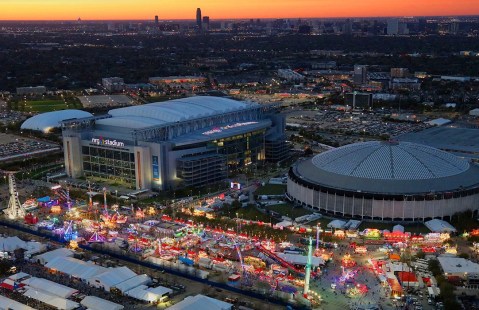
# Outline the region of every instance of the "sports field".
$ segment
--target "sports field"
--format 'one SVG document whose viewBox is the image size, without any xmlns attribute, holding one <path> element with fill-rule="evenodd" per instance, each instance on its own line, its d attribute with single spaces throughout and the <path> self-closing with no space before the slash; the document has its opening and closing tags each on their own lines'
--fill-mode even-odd
<svg viewBox="0 0 479 310">
<path fill-rule="evenodd" d="M 21 111 L 38 113 L 54 111 L 62 110 L 67 109 L 82 109 L 82 104 L 76 99 L 72 99 L 65 101 L 60 99 L 58 100 L 53 99 L 49 100 L 31 100 L 23 101 L 12 103 L 12 109 L 15 110 Z"/>
</svg>

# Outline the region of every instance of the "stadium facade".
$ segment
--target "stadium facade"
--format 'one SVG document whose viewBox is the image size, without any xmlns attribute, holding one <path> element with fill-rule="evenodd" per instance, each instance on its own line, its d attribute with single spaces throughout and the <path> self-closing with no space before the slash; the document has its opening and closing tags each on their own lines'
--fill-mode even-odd
<svg viewBox="0 0 479 310">
<path fill-rule="evenodd" d="M 284 117 L 277 113 L 275 107 L 211 96 L 197 96 L 186 98 L 110 110 L 107 115 L 64 121 L 62 127 L 66 174 L 73 178 L 93 176 L 114 181 L 139 190 L 147 189 L 166 190 L 178 187 L 201 186 L 225 179 L 231 172 L 266 161 L 279 161 L 286 158 L 288 152 L 284 132 Z"/>
<path fill-rule="evenodd" d="M 428 146 L 406 142 L 388 141 L 373 141 L 351 144 L 319 154 L 312 158 L 298 162 L 289 169 L 287 191 L 289 198 L 302 205 L 331 215 L 351 218 L 387 221 L 422 221 L 433 218 L 447 218 L 457 212 L 468 210 L 479 211 L 479 167 L 473 163 L 449 153 Z"/>
</svg>

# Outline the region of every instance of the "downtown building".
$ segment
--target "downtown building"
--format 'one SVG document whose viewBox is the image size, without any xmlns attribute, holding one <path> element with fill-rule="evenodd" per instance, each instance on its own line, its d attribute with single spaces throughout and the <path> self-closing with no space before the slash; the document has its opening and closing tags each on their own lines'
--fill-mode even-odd
<svg viewBox="0 0 479 310">
<path fill-rule="evenodd" d="M 267 161 L 277 162 L 286 159 L 288 155 L 284 131 L 285 126 L 284 117 L 277 113 L 275 106 L 252 103 L 217 97 L 203 96 L 192 97 L 110 110 L 107 115 L 73 119 L 62 122 L 62 130 L 66 173 L 70 177 L 75 178 L 92 176 L 117 183 L 127 187 L 138 189 L 168 190 L 174 188 L 190 186 L 202 186 L 226 179 L 233 173 Z"/>
</svg>

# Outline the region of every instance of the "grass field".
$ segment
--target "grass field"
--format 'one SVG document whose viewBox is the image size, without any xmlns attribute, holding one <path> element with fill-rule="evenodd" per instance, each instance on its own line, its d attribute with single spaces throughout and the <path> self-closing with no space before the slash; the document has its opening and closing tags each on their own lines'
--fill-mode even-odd
<svg viewBox="0 0 479 310">
<path fill-rule="evenodd" d="M 259 211 L 253 206 L 247 206 L 249 207 L 241 208 L 237 211 L 234 212 L 238 214 L 239 218 L 247 220 L 257 220 L 265 222 L 270 222 L 272 220 L 273 224 L 277 222 L 275 219 Z M 234 216 L 236 215 L 232 215 L 232 217 Z"/>
<path fill-rule="evenodd" d="M 267 184 L 264 186 L 262 186 L 258 188 L 255 192 L 256 195 L 280 195 L 285 193 L 286 191 L 286 185 L 278 184 Z"/>
<path fill-rule="evenodd" d="M 288 204 L 278 204 L 280 205 L 267 206 L 266 209 L 269 210 L 276 212 L 284 216 L 287 216 L 293 219 L 304 215 L 311 214 L 312 212 L 306 209 L 300 207 L 298 208 L 292 208 L 292 205 Z"/>
<path fill-rule="evenodd" d="M 81 109 L 82 107 L 81 103 L 77 100 L 73 99 L 69 100 L 65 103 L 65 101 L 61 99 L 52 99 L 48 100 L 31 100 L 23 101 L 12 103 L 12 109 L 21 111 L 39 113 L 62 110 L 67 109 Z"/>
</svg>

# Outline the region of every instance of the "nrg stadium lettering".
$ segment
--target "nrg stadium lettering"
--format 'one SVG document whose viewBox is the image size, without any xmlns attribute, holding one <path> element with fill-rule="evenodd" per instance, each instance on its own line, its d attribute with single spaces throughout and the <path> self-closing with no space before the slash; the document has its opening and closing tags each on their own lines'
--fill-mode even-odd
<svg viewBox="0 0 479 310">
<path fill-rule="evenodd" d="M 124 147 L 125 145 L 124 143 L 116 140 L 103 139 L 105 138 L 101 137 L 99 138 L 93 138 L 91 139 L 91 143 L 98 145 L 110 146 L 115 147 Z"/>
</svg>

